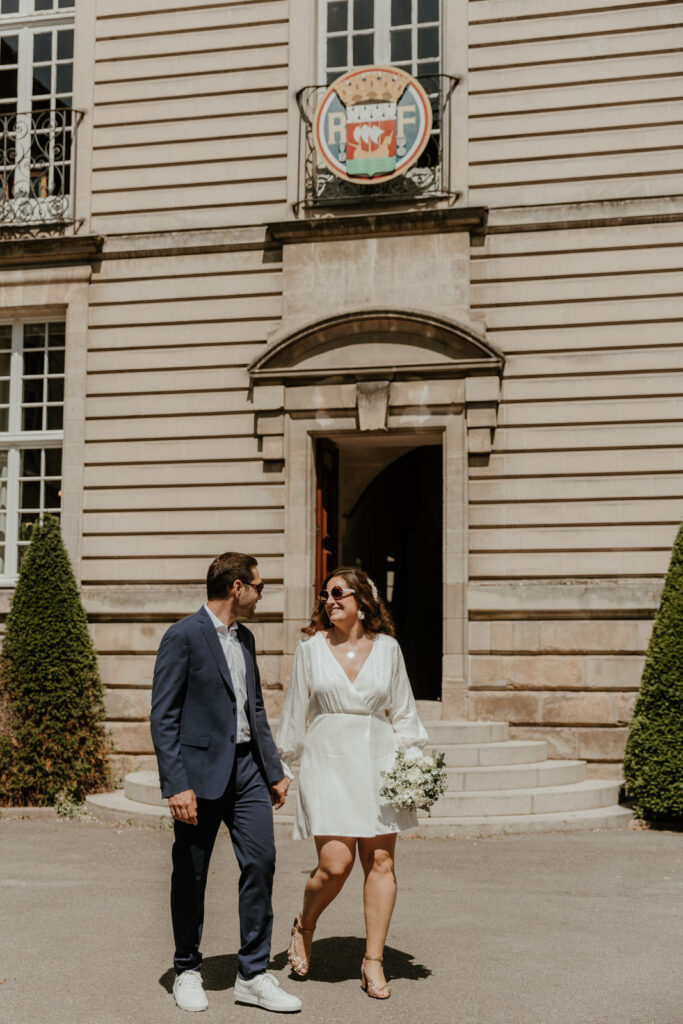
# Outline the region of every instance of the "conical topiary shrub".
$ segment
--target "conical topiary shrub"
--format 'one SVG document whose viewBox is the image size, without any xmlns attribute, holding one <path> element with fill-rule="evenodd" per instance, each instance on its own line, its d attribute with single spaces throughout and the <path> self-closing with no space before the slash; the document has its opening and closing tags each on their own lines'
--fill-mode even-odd
<svg viewBox="0 0 683 1024">
<path fill-rule="evenodd" d="M 648 649 L 639 695 L 636 702 L 625 753 L 625 773 L 627 794 L 641 817 L 653 821 L 683 821 L 683 525 L 678 533 Z"/>
<path fill-rule="evenodd" d="M 0 662 L 0 698 L 2 705 L 0 751 L 0 803 L 12 805 L 49 805 L 62 801 L 82 802 L 86 793 L 106 788 L 109 781 L 108 749 L 104 729 L 103 693 L 96 659 L 75 577 L 61 535 L 59 520 L 47 515 L 43 523 L 35 523 L 7 620 Z"/>
</svg>

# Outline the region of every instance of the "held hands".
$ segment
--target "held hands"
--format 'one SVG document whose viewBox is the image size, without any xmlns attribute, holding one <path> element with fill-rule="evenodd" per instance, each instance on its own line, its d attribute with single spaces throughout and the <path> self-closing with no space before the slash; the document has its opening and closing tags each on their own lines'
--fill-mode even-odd
<svg viewBox="0 0 683 1024">
<path fill-rule="evenodd" d="M 198 821 L 197 816 L 197 801 L 195 793 L 192 788 L 174 795 L 168 798 L 169 807 L 172 817 L 176 820 L 192 825 L 197 825 Z"/>
<path fill-rule="evenodd" d="M 276 783 L 271 785 L 270 799 L 274 809 L 276 810 L 283 806 L 285 802 L 288 789 L 291 781 L 288 777 L 285 777 Z"/>
</svg>

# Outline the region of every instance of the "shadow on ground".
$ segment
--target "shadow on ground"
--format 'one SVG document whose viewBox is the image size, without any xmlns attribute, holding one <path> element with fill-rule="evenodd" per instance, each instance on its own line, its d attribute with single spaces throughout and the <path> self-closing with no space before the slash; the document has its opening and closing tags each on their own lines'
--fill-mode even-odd
<svg viewBox="0 0 683 1024">
<path fill-rule="evenodd" d="M 328 938 L 313 943 L 309 976 L 312 980 L 335 983 L 358 979 L 360 975 L 360 965 L 365 949 L 365 940 L 349 936 Z M 220 991 L 232 988 L 237 974 L 238 963 L 236 954 L 228 954 L 220 956 L 205 957 L 202 962 L 202 977 L 206 991 Z M 431 976 L 431 970 L 422 964 L 415 963 L 413 955 L 386 945 L 384 953 L 384 970 L 388 980 L 395 979 L 421 980 Z M 284 951 L 272 958 L 269 968 L 279 971 L 288 966 L 287 955 Z M 175 978 L 175 972 L 170 968 L 159 979 L 159 984 L 171 993 Z M 290 981 L 301 982 L 305 980 L 291 973 Z"/>
</svg>

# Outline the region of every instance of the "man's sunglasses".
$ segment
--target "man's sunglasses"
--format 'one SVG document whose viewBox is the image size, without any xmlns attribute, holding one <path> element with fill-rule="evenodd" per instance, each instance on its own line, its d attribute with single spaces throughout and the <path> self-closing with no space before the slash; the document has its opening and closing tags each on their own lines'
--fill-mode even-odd
<svg viewBox="0 0 683 1024">
<path fill-rule="evenodd" d="M 350 594 L 355 593 L 354 589 L 348 588 L 343 588 L 338 585 L 332 587 L 329 591 L 326 589 L 322 589 L 319 594 L 319 598 L 321 602 L 326 603 L 331 598 L 337 601 Z"/>
<path fill-rule="evenodd" d="M 259 596 L 261 595 L 264 588 L 264 583 L 262 582 L 255 584 L 249 581 L 241 580 L 242 583 L 246 586 L 252 587 L 256 591 Z"/>
</svg>

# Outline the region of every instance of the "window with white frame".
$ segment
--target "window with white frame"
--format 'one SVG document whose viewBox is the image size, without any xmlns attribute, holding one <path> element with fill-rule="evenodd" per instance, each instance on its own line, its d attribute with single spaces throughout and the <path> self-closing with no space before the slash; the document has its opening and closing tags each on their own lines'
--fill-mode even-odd
<svg viewBox="0 0 683 1024">
<path fill-rule="evenodd" d="M 441 0 L 321 0 L 321 19 L 322 37 L 320 46 L 321 80 L 329 84 L 350 68 L 368 64 L 388 64 L 402 68 L 414 76 L 437 76 L 441 69 L 440 10 Z"/>
<path fill-rule="evenodd" d="M 33 200 L 36 213 L 36 201 L 69 195 L 71 183 L 73 128 L 73 96 L 74 0 L 0 0 L 0 179 L 2 183 L 1 201 Z M 6 205 L 4 211 L 6 220 L 12 209 Z M 53 202 L 52 212 L 59 212 Z"/>
<path fill-rule="evenodd" d="M 0 322 L 0 577 L 16 577 L 34 523 L 47 512 L 58 516 L 61 504 L 61 466 L 63 435 L 65 335 L 65 322 Z"/>
</svg>

